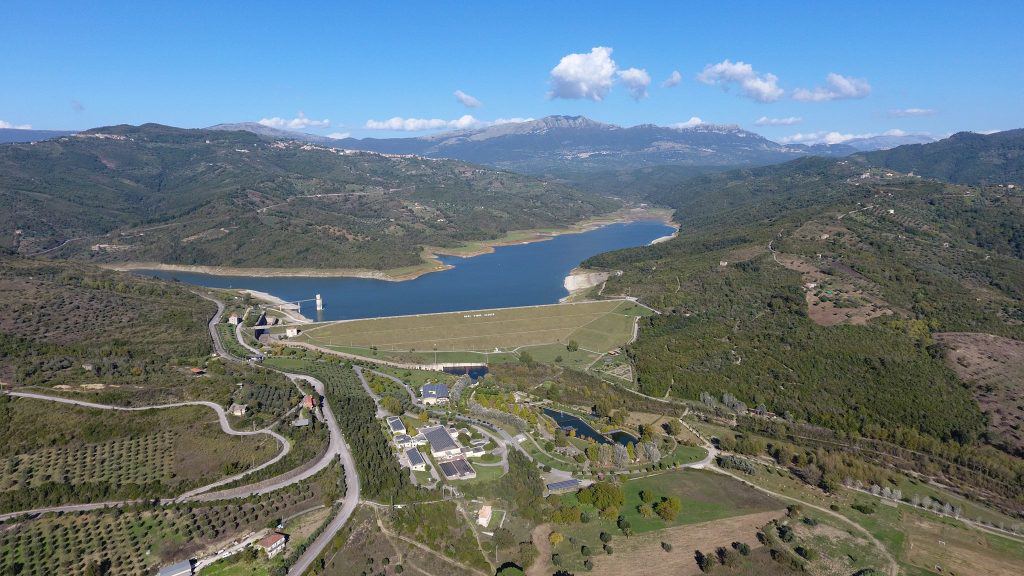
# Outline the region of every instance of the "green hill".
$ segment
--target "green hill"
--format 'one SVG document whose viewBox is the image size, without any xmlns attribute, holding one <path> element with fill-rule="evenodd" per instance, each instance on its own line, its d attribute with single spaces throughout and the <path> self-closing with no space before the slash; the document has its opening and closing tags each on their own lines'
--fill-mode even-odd
<svg viewBox="0 0 1024 576">
<path fill-rule="evenodd" d="M 1024 184 L 1024 128 L 985 135 L 963 131 L 936 143 L 900 146 L 889 150 L 864 153 L 859 155 L 872 165 L 915 174 L 961 184 Z"/>
<path fill-rule="evenodd" d="M 453 247 L 464 242 L 494 239 L 509 231 L 564 226 L 616 208 L 613 202 L 580 193 L 566 186 L 455 161 L 337 150 L 300 142 L 262 140 L 250 132 L 184 129 L 148 124 L 100 128 L 51 141 L 0 146 L 0 206 L 8 216 L 0 225 L 2 243 L 26 255 L 50 249 L 49 254 L 102 263 L 136 261 L 219 266 L 385 269 L 420 264 L 422 245 Z"/>
</svg>

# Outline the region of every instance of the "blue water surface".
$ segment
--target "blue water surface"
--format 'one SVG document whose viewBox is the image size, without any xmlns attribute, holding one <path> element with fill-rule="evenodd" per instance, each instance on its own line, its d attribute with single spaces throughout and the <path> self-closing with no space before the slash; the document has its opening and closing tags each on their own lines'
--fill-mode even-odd
<svg viewBox="0 0 1024 576">
<path fill-rule="evenodd" d="M 336 320 L 556 303 L 567 294 L 563 284 L 565 276 L 582 261 L 591 256 L 609 251 L 648 244 L 653 240 L 672 233 L 673 228 L 659 221 L 638 221 L 609 225 L 582 233 L 561 235 L 547 241 L 499 247 L 492 253 L 469 258 L 441 257 L 441 261 L 455 267 L 446 271 L 427 274 L 413 280 L 400 282 L 355 278 L 276 277 L 221 276 L 171 271 L 137 271 L 142 274 L 214 288 L 241 288 L 262 291 L 289 301 L 312 299 L 318 292 L 323 298 L 325 310 L 317 314 L 313 302 L 301 303 L 302 313 L 315 320 Z"/>
</svg>

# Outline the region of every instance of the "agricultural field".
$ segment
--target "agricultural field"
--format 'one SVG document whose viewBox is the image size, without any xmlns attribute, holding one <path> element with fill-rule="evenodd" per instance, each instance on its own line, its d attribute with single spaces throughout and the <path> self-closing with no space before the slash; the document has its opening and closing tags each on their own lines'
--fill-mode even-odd
<svg viewBox="0 0 1024 576">
<path fill-rule="evenodd" d="M 108 568 L 102 573 L 111 576 L 133 576 L 152 573 L 156 566 L 185 558 L 251 531 L 263 529 L 270 522 L 320 505 L 320 476 L 308 481 L 259 498 L 200 506 L 178 505 L 163 507 L 142 507 L 53 515 L 19 521 L 13 520 L 0 527 L 0 573 L 24 576 L 85 576 L 91 567 Z M 320 474 L 339 474 L 337 466 Z"/>
<path fill-rule="evenodd" d="M 485 352 L 509 351 L 522 347 L 563 344 L 575 339 L 581 349 L 596 352 L 604 352 L 629 341 L 632 336 L 634 319 L 646 310 L 625 299 L 576 303 L 370 319 L 338 322 L 312 327 L 299 336 L 297 340 L 323 346 L 353 349 L 376 349 L 381 351 L 460 352 L 466 351 Z"/>
<path fill-rule="evenodd" d="M 231 436 L 223 433 L 213 410 L 199 406 L 137 412 L 127 414 L 67 405 L 35 399 L 1 397 L 0 405 L 0 431 L 5 440 L 0 449 L 0 508 L 9 510 L 67 501 L 84 502 L 121 496 L 129 497 L 173 495 L 270 459 L 279 451 L 279 444 L 269 436 Z"/>
</svg>

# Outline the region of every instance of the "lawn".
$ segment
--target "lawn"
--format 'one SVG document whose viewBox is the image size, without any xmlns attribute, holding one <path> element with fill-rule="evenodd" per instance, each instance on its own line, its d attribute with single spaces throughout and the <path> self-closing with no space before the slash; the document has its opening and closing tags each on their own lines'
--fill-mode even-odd
<svg viewBox="0 0 1024 576">
<path fill-rule="evenodd" d="M 467 351 L 490 352 L 496 349 L 511 350 L 519 347 L 566 343 L 575 339 L 583 349 L 603 352 L 627 342 L 632 336 L 634 318 L 642 313 L 633 302 L 621 300 L 602 301 L 405 316 L 337 322 L 308 328 L 298 339 L 320 345 L 356 349 L 375 347 L 382 351 L 417 351 L 423 353 L 457 353 L 444 358 L 449 361 L 476 361 L 480 359 L 459 354 Z"/>
</svg>

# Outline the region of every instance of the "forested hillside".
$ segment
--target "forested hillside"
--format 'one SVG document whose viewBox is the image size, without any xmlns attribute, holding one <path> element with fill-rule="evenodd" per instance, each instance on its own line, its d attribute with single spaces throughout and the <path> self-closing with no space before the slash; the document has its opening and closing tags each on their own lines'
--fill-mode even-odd
<svg viewBox="0 0 1024 576">
<path fill-rule="evenodd" d="M 751 408 L 759 406 L 795 421 L 804 421 L 843 432 L 887 439 L 923 434 L 955 445 L 999 441 L 968 387 L 947 366 L 936 333 L 955 332 L 988 333 L 1024 340 L 1024 263 L 1021 259 L 1020 223 L 1024 221 L 1024 193 L 997 186 L 958 186 L 866 168 L 859 162 L 806 159 L 774 167 L 703 176 L 650 198 L 673 207 L 682 226 L 679 238 L 661 244 L 602 255 L 586 261 L 587 266 L 624 270 L 624 275 L 610 279 L 604 293 L 637 296 L 663 313 L 650 319 L 628 352 L 637 367 L 637 384 L 643 392 L 660 397 L 667 392 L 691 399 L 732 395 Z M 1001 458 L 986 451 L 976 451 L 977 458 Z"/>
<path fill-rule="evenodd" d="M 28 259 L 0 253 L 0 353 L 0 379 L 8 386 L 87 394 L 91 400 L 116 403 L 155 403 L 177 399 L 204 399 L 226 404 L 239 380 L 281 386 L 285 379 L 275 374 L 221 363 L 206 365 L 213 347 L 206 325 L 217 308 L 183 286 L 105 270 L 79 263 Z M 192 367 L 208 367 L 200 378 L 191 373 Z"/>
<path fill-rule="evenodd" d="M 420 264 L 422 245 L 454 246 L 464 242 L 497 238 L 507 231 L 564 226 L 616 208 L 616 203 L 577 192 L 567 186 L 453 161 L 343 151 L 297 142 L 263 140 L 250 132 L 182 129 L 150 124 L 101 128 L 41 143 L 0 145 L 0 205 L 7 216 L 0 224 L 2 243 L 26 255 L 41 252 L 97 262 L 139 261 L 213 266 L 384 269 Z"/>
<path fill-rule="evenodd" d="M 923 176 L 961 184 L 1006 184 L 1015 183 L 1018 187 L 1024 183 L 1024 128 L 989 134 L 962 132 L 940 141 L 931 144 L 902 146 L 888 150 L 871 152 L 858 155 L 871 164 L 904 172 L 911 172 Z"/>
</svg>

